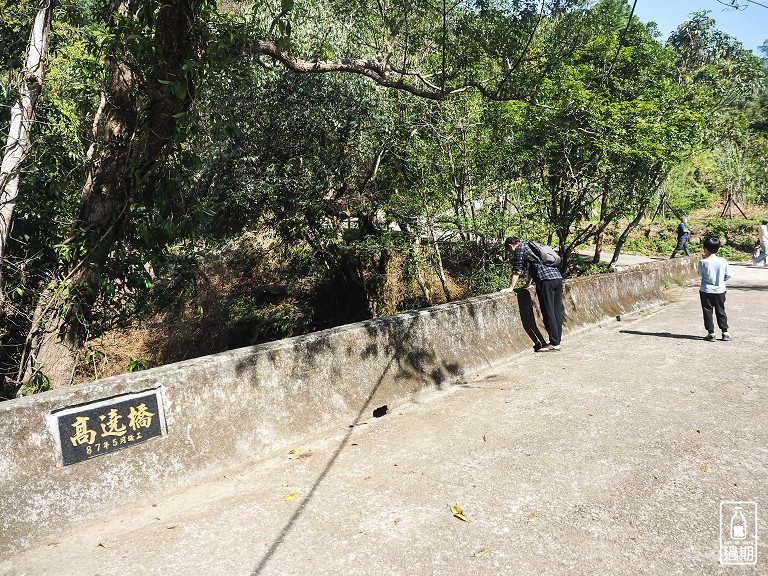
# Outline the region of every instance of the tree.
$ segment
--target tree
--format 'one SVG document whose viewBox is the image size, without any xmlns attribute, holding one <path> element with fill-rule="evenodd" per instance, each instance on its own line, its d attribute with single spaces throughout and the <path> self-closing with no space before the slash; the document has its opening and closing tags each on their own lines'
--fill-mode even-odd
<svg viewBox="0 0 768 576">
<path fill-rule="evenodd" d="M 686 98 L 696 102 L 705 109 L 706 133 L 701 145 L 717 149 L 717 157 L 721 175 L 725 204 L 722 215 L 731 214 L 734 206 L 741 211 L 736 201 L 743 190 L 747 160 L 744 144 L 749 140 L 747 124 L 752 123 L 757 124 L 747 111 L 759 109 L 754 106 L 755 95 L 765 91 L 766 73 L 758 58 L 734 39 L 714 28 L 714 20 L 708 17 L 708 12 L 696 12 L 690 20 L 680 25 L 670 38 L 669 42 L 677 56 L 677 68 L 678 84 L 686 90 Z"/>
<path fill-rule="evenodd" d="M 307 133 L 293 101 L 289 110 L 260 90 L 261 100 L 248 100 L 249 90 L 234 92 L 231 109 L 254 108 L 241 118 L 220 114 L 200 125 L 197 116 L 202 81 L 238 78 L 237 70 L 248 82 L 252 64 L 270 72 L 284 69 L 305 74 L 344 73 L 373 80 L 378 86 L 443 104 L 449 96 L 472 91 L 493 102 L 515 102 L 513 118 L 531 120 L 508 139 L 524 146 L 506 167 L 509 178 L 499 186 L 503 198 L 526 182 L 533 195 L 547 190 L 549 218 L 565 247 L 582 233 L 575 228 L 589 215 L 596 197 L 604 201 L 603 223 L 622 205 L 613 187 L 641 199 L 650 184 L 633 191 L 628 172 L 607 176 L 609 162 L 624 162 L 638 172 L 668 152 L 655 150 L 657 134 L 646 126 L 668 114 L 683 125 L 687 109 L 663 99 L 644 109 L 643 98 L 659 96 L 643 86 L 655 82 L 654 70 L 664 68 L 637 26 L 630 26 L 618 39 L 628 12 L 625 1 L 605 0 L 590 10 L 591 2 L 498 0 L 472 3 L 393 2 L 259 2 L 244 16 L 219 12 L 206 0 L 173 0 L 161 5 L 147 0 L 125 0 L 111 4 L 99 17 L 104 24 L 94 58 L 101 62 L 102 106 L 93 101 L 95 134 L 73 223 L 56 243 L 55 277 L 39 297 L 22 364 L 27 379 L 38 373 L 57 387 L 68 383 L 88 333 L 103 329 L 109 301 L 124 298 L 143 257 L 172 252 L 174 241 L 196 231 L 187 228 L 190 212 L 228 208 L 230 215 L 254 214 L 246 202 L 258 199 L 258 217 L 286 237 L 306 240 L 347 290 L 353 319 L 371 312 L 371 273 L 386 268 L 395 243 L 380 217 L 393 214 L 399 185 L 409 183 L 433 221 L 440 216 L 448 197 L 454 225 L 468 237 L 477 225 L 468 192 L 473 190 L 474 155 L 487 131 L 464 130 L 461 142 L 447 133 L 448 118 L 436 118 L 433 135 L 418 134 L 423 140 L 419 161 L 427 158 L 426 150 L 438 150 L 443 157 L 455 160 L 452 172 L 396 157 L 402 143 L 416 144 L 416 138 L 395 130 L 387 117 L 365 118 L 368 100 L 355 107 L 354 95 L 382 103 L 388 93 L 370 91 L 350 82 L 293 84 L 297 96 L 313 102 Z M 204 128 L 221 137 L 210 156 L 189 140 Z M 623 145 L 635 130 L 649 139 L 635 156 Z M 344 94 L 345 109 L 335 108 L 326 91 L 330 85 Z M 259 176 L 237 167 L 252 161 L 270 170 Z M 414 174 L 440 184 L 435 191 L 414 183 Z M 205 160 L 208 170 L 193 169 L 196 154 Z M 230 179 L 232 174 L 246 174 L 246 183 Z M 197 203 L 194 194 L 204 197 L 209 191 L 218 194 Z M 280 83 L 267 73 L 257 80 Z M 384 113 L 396 116 L 396 108 L 383 106 Z M 526 177 L 531 168 L 537 170 L 537 181 Z M 185 178 L 195 184 L 184 195 Z M 360 236 L 358 243 L 348 242 L 352 232 Z"/>
<path fill-rule="evenodd" d="M 379 84 L 437 100 L 470 88 L 494 99 L 533 99 L 525 82 L 511 82 L 512 75 L 534 80 L 546 73 L 549 64 L 578 46 L 580 35 L 571 36 L 584 14 L 577 2 L 552 2 L 537 12 L 535 2 L 500 3 L 494 12 L 454 5 L 436 13 L 430 3 L 407 3 L 390 7 L 333 3 L 298 7 L 286 0 L 278 7 L 268 2 L 241 24 L 228 16 L 219 24 L 227 41 L 206 43 L 207 23 L 211 8 L 204 0 L 174 0 L 158 7 L 146 0 L 125 0 L 109 6 L 111 16 L 105 17 L 109 41 L 103 44 L 106 101 L 77 216 L 68 237 L 62 241 L 62 262 L 56 279 L 41 296 L 28 337 L 28 352 L 22 364 L 27 378 L 36 373 L 44 374 L 54 387 L 69 383 L 83 342 L 95 315 L 94 302 L 111 284 L 104 272 L 135 211 L 155 196 L 153 177 L 174 144 L 182 141 L 179 124 L 192 105 L 197 79 L 204 64 L 250 55 L 266 68 L 278 63 L 291 70 L 305 73 L 346 72 L 369 77 Z M 484 58 L 471 69 L 461 66 L 460 51 L 448 49 L 468 42 L 472 35 L 468 22 L 492 22 L 502 11 L 508 24 L 518 28 L 520 40 L 498 45 L 496 35 L 483 49 Z M 367 47 L 368 58 L 349 58 L 349 46 Z M 345 30 L 332 24 L 342 18 L 356 24 Z M 539 26 L 543 19 L 549 20 L 549 26 Z"/>
<path fill-rule="evenodd" d="M 11 111 L 10 127 L 0 170 L 0 319 L 5 313 L 5 292 L 3 279 L 13 214 L 19 192 L 19 176 L 22 164 L 31 147 L 31 135 L 37 103 L 43 88 L 49 45 L 49 41 L 55 1 L 49 0 L 41 0 L 38 5 L 30 37 L 24 69 L 19 76 L 18 89 L 18 97 Z"/>
<path fill-rule="evenodd" d="M 696 110 L 680 97 L 682 93 L 673 82 L 673 54 L 653 41 L 647 28 L 629 15 L 626 5 L 620 2 L 603 2 L 596 7 L 593 33 L 588 42 L 569 59 L 563 61 L 542 85 L 540 101 L 548 106 L 542 111 L 530 108 L 517 126 L 517 151 L 527 150 L 529 171 L 537 177 L 527 179 L 531 196 L 538 205 L 549 233 L 556 234 L 565 269 L 573 251 L 594 236 L 599 251 L 599 237 L 609 224 L 628 215 L 633 220 L 646 209 L 668 168 L 686 150 L 702 124 Z"/>
<path fill-rule="evenodd" d="M 69 236 L 62 244 L 64 248 L 61 272 L 42 294 L 29 332 L 27 357 L 20 363 L 28 378 L 37 373 L 44 374 L 53 387 L 71 382 L 96 297 L 104 282 L 101 271 L 120 236 L 133 207 L 153 194 L 151 178 L 177 136 L 178 119 L 191 107 L 199 50 L 201 15 L 207 6 L 204 0 L 175 0 L 160 6 L 156 12 L 146 5 L 121 0 L 109 6 L 113 17 L 109 29 L 113 40 L 105 45 L 105 106 L 97 131 L 98 135 L 88 171 L 77 216 Z M 146 26 L 152 31 L 148 38 Z"/>
</svg>

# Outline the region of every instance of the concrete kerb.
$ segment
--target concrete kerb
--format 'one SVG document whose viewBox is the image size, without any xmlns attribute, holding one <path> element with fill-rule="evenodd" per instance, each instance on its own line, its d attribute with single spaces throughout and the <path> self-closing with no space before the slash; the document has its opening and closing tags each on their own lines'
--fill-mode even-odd
<svg viewBox="0 0 768 576">
<path fill-rule="evenodd" d="M 304 437 L 372 416 L 375 409 L 398 406 L 426 390 L 440 389 L 458 382 L 477 370 L 508 361 L 511 355 L 531 348 L 537 333 L 542 333 L 538 305 L 528 292 L 494 294 L 223 353 L 0 403 L 0 433 L 7 440 L 0 445 L 0 482 L 3 513 L 0 525 L 0 556 L 13 553 L 77 522 L 107 515 L 130 503 L 155 498 L 296 444 Z M 168 434 L 157 438 L 64 467 L 49 423 L 55 411 L 148 390 L 160 393 Z M 566 334 L 662 303 L 662 287 L 695 278 L 695 259 L 684 258 L 636 266 L 625 271 L 567 280 L 564 301 Z"/>
</svg>

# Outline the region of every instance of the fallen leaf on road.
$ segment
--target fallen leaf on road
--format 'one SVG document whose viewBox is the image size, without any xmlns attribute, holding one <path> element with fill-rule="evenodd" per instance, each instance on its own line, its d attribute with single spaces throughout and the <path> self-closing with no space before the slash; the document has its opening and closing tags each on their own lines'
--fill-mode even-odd
<svg viewBox="0 0 768 576">
<path fill-rule="evenodd" d="M 487 555 L 490 551 L 490 549 L 486 546 L 484 546 L 472 554 L 473 557 L 481 557 Z"/>
<path fill-rule="evenodd" d="M 451 506 L 451 511 L 454 517 L 455 517 L 465 522 L 469 520 L 464 516 L 462 508 L 458 507 L 460 506 Z"/>
<path fill-rule="evenodd" d="M 288 452 L 289 456 L 289 459 L 297 459 L 302 452 L 302 449 L 298 448 L 295 448 Z"/>
<path fill-rule="evenodd" d="M 284 497 L 284 501 L 289 502 L 290 502 L 297 499 L 300 495 L 299 493 L 293 493 Z"/>
<path fill-rule="evenodd" d="M 528 518 L 528 522 L 535 522 L 538 518 L 536 514 L 530 514 Z"/>
<path fill-rule="evenodd" d="M 701 471 L 702 471 L 706 473 L 711 471 L 711 469 L 706 466 L 702 466 L 700 467 Z"/>
</svg>

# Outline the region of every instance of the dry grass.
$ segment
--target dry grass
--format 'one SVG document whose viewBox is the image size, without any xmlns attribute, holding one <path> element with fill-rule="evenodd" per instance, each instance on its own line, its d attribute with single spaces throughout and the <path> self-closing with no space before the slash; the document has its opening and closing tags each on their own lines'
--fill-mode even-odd
<svg viewBox="0 0 768 576">
<path fill-rule="evenodd" d="M 153 367 L 223 351 L 229 348 L 268 341 L 343 323 L 333 319 L 338 312 L 329 307 L 328 286 L 320 286 L 317 279 L 308 277 L 291 280 L 290 262 L 272 239 L 253 236 L 247 236 L 226 250 L 208 255 L 195 286 L 182 295 L 182 304 L 177 310 L 156 315 L 133 327 L 111 330 L 87 343 L 83 359 L 76 375 L 76 383 L 127 373 L 132 368 Z M 417 282 L 406 279 L 404 257 L 397 253 L 388 263 L 377 301 L 368 303 L 375 316 L 393 315 L 403 309 L 405 302 L 421 302 L 421 306 L 436 305 L 447 301 L 437 272 L 429 266 L 422 271 L 422 283 L 426 288 L 427 298 Z M 446 274 L 446 285 L 452 301 L 466 297 L 466 289 Z"/>
</svg>

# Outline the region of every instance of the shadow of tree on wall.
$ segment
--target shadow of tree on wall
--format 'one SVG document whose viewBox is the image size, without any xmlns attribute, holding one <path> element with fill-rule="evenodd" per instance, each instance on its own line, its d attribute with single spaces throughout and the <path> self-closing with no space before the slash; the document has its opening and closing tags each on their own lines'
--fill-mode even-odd
<svg viewBox="0 0 768 576">
<path fill-rule="evenodd" d="M 449 382 L 458 382 L 464 375 L 464 370 L 458 362 L 449 362 L 442 358 L 428 342 L 424 342 L 424 322 L 434 322 L 435 310 L 428 309 L 420 312 L 401 315 L 395 318 L 386 318 L 368 321 L 347 327 L 333 329 L 294 339 L 297 353 L 294 357 L 292 370 L 304 373 L 320 366 L 323 361 L 333 357 L 345 358 L 349 364 L 356 362 L 376 362 L 376 358 L 385 358 L 377 380 L 373 383 L 341 441 L 307 493 L 303 497 L 301 503 L 278 533 L 253 571 L 252 576 L 260 574 L 292 531 L 313 499 L 315 494 L 349 443 L 355 430 L 354 424 L 362 420 L 368 413 L 377 418 L 387 413 L 383 406 L 374 406 L 374 400 L 382 385 L 389 379 L 396 381 L 419 382 L 419 389 L 431 386 L 442 391 Z M 350 343 L 342 337 L 353 330 L 364 335 L 366 341 Z M 475 304 L 464 302 L 463 307 L 477 327 Z M 282 360 L 277 352 L 267 352 L 271 361 L 279 364 Z M 334 350 L 335 335 L 344 347 L 344 351 Z M 247 361 L 238 368 L 244 374 L 251 366 Z"/>
</svg>

